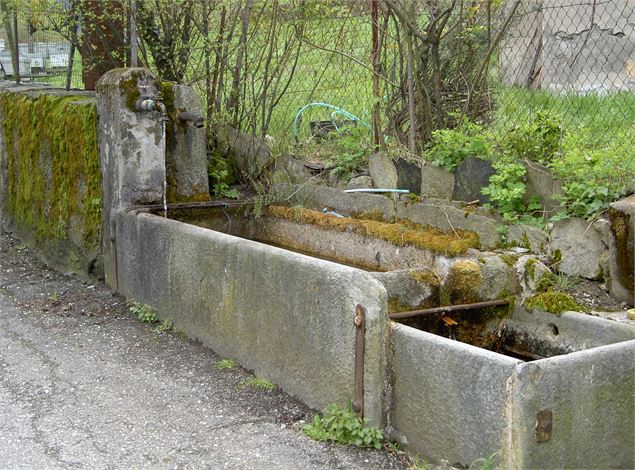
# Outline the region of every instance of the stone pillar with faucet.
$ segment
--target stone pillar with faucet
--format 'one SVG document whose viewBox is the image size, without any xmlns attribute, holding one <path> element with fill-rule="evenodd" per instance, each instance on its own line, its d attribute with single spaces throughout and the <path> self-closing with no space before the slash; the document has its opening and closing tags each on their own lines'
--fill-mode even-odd
<svg viewBox="0 0 635 470">
<path fill-rule="evenodd" d="M 106 283 L 117 291 L 116 226 L 116 213 L 133 206 L 152 204 L 163 204 L 166 188 L 165 152 L 166 148 L 164 106 L 160 102 L 159 83 L 149 70 L 138 69 L 115 69 L 106 73 L 97 84 L 97 107 L 99 118 L 99 135 L 103 193 L 103 255 Z"/>
<path fill-rule="evenodd" d="M 185 85 L 170 84 L 164 87 L 165 93 L 172 95 L 164 97 L 169 106 L 170 121 L 167 126 L 166 158 L 168 197 L 168 202 L 185 202 L 210 201 L 205 135 L 205 123 L 201 108 L 201 100 L 197 93 L 190 87 Z"/>
</svg>

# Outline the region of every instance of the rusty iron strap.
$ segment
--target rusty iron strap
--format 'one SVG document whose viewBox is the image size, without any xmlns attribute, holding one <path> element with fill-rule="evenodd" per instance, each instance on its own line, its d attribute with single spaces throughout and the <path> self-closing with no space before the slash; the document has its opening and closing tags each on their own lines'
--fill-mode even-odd
<svg viewBox="0 0 635 470">
<path fill-rule="evenodd" d="M 454 305 L 418 310 L 394 313 L 388 315 L 391 320 L 401 319 L 425 315 L 443 313 L 448 313 L 456 311 L 460 311 L 477 309 L 489 307 L 509 305 L 509 300 L 505 299 L 497 299 L 499 300 L 486 301 L 474 303 Z"/>
<path fill-rule="evenodd" d="M 362 305 L 358 304 L 355 310 L 355 314 L 354 323 L 356 328 L 355 345 L 355 357 L 354 380 L 353 402 L 352 404 L 353 410 L 359 417 L 363 418 L 364 412 L 364 389 L 363 385 L 364 379 L 364 365 L 365 343 L 365 319 L 366 313 L 365 309 Z"/>
</svg>

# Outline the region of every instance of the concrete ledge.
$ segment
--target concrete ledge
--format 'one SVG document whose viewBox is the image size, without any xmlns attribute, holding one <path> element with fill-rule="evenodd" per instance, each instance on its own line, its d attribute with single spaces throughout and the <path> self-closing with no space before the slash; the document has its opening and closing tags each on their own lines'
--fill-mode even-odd
<svg viewBox="0 0 635 470">
<path fill-rule="evenodd" d="M 320 409 L 332 402 L 344 403 L 351 399 L 353 386 L 355 328 L 353 322 L 356 303 L 367 308 L 365 359 L 365 410 L 370 422 L 381 426 L 383 422 L 383 397 L 388 327 L 386 291 L 380 283 L 363 271 L 145 213 L 116 211 L 116 248 L 119 291 L 127 297 L 155 306 L 161 318 L 171 318 L 177 328 L 223 355 L 232 358 L 259 374 L 267 377 L 309 405 Z"/>
</svg>

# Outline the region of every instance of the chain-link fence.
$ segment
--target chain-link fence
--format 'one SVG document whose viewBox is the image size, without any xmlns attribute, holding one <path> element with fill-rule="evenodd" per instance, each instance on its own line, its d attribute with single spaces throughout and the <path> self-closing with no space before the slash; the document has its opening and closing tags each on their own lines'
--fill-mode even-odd
<svg viewBox="0 0 635 470">
<path fill-rule="evenodd" d="M 135 63 L 151 68 L 163 79 L 191 84 L 199 91 L 210 125 L 231 125 L 247 133 L 267 138 L 276 152 L 291 152 L 305 157 L 339 152 L 349 156 L 371 152 L 376 145 L 406 149 L 407 153 L 452 166 L 453 154 L 472 153 L 490 158 L 531 159 L 582 180 L 589 171 L 613 193 L 626 189 L 635 173 L 635 97 L 635 5 L 629 0 L 500 0 L 421 2 L 410 0 L 104 0 L 50 0 L 48 8 L 8 8 L 5 0 L 0 31 L 0 74 L 16 80 L 16 56 L 20 78 L 80 88 L 87 62 L 105 67 Z"/>
<path fill-rule="evenodd" d="M 0 8 L 0 78 L 20 82 L 42 82 L 68 88 L 83 88 L 81 77 L 81 56 L 76 46 L 70 39 L 76 25 L 68 7 L 62 2 L 47 9 L 33 9 L 26 5 L 10 5 L 6 2 L 0 2 Z"/>
</svg>

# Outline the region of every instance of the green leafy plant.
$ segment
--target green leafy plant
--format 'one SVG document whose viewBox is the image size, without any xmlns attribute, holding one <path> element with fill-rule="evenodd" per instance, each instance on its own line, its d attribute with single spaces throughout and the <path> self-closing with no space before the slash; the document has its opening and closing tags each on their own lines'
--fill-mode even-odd
<svg viewBox="0 0 635 470">
<path fill-rule="evenodd" d="M 537 200 L 531 199 L 526 203 L 526 185 L 524 181 L 526 170 L 525 166 L 519 163 L 503 161 L 494 163 L 496 173 L 490 177 L 489 185 L 482 189 L 482 193 L 489 196 L 490 203 L 496 207 L 506 221 L 515 221 L 525 215 L 523 222 L 529 222 L 530 217 L 533 212 L 542 208 Z"/>
<path fill-rule="evenodd" d="M 383 434 L 381 430 L 375 427 L 367 426 L 366 419 L 361 419 L 353 412 L 350 403 L 344 409 L 336 404 L 331 404 L 324 411 L 322 416 L 316 415 L 311 423 L 306 425 L 302 429 L 303 433 L 313 439 L 320 441 L 332 441 L 347 445 L 353 445 L 361 447 L 373 447 L 378 449 L 382 446 Z"/>
<path fill-rule="evenodd" d="M 142 304 L 135 301 L 130 304 L 129 309 L 132 313 L 134 313 L 141 322 L 148 323 L 155 323 L 157 320 L 157 314 L 155 309 L 150 306 L 146 304 Z"/>
<path fill-rule="evenodd" d="M 610 203 L 614 201 L 625 193 L 619 190 L 613 189 L 603 184 L 599 184 L 592 181 L 574 181 L 568 183 L 563 186 L 564 196 L 559 198 L 563 203 L 566 208 L 551 219 L 554 221 L 569 217 L 579 217 L 587 219 L 608 209 Z"/>
<path fill-rule="evenodd" d="M 490 148 L 490 144 L 486 136 L 484 136 L 482 127 L 469 121 L 466 121 L 455 129 L 445 129 L 437 130 L 432 133 L 431 145 L 426 152 L 426 158 L 435 165 L 445 168 L 450 171 L 454 171 L 459 164 L 468 157 L 472 157 L 489 158 Z"/>
<path fill-rule="evenodd" d="M 501 143 L 501 146 L 504 153 L 512 158 L 521 160 L 526 159 L 545 165 L 549 165 L 555 157 L 560 154 L 560 143 L 563 136 L 563 131 L 558 120 L 555 115 L 544 112 L 537 112 L 530 120 L 517 126 L 509 132 Z"/>
<path fill-rule="evenodd" d="M 332 154 L 327 160 L 327 164 L 332 167 L 331 172 L 334 175 L 340 177 L 349 177 L 357 172 L 366 162 L 370 149 L 370 134 L 367 128 L 359 126 L 349 127 L 340 130 L 340 134 L 333 134 L 329 140 L 332 142 Z"/>
<path fill-rule="evenodd" d="M 250 387 L 255 389 L 266 390 L 270 391 L 275 389 L 276 385 L 268 379 L 263 377 L 256 376 L 250 379 L 244 381 L 240 383 L 240 387 Z"/>
<path fill-rule="evenodd" d="M 216 362 L 215 367 L 220 370 L 232 370 L 238 367 L 238 363 L 234 360 L 232 359 L 226 358 Z"/>
</svg>

